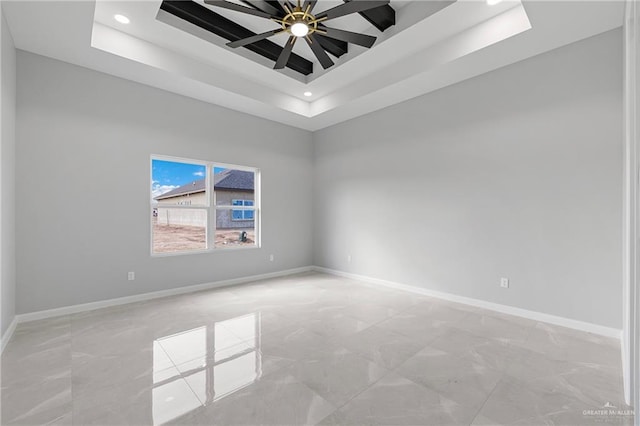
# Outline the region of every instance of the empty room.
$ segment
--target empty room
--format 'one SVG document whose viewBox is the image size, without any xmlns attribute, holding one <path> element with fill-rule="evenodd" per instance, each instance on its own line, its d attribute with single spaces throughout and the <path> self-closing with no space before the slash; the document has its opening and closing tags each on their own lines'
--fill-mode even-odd
<svg viewBox="0 0 640 426">
<path fill-rule="evenodd" d="M 639 425 L 640 341 L 638 333 L 639 208 L 640 6 L 639 0 L 259 0 L 1 1 L 0 6 L 0 425 Z"/>
</svg>

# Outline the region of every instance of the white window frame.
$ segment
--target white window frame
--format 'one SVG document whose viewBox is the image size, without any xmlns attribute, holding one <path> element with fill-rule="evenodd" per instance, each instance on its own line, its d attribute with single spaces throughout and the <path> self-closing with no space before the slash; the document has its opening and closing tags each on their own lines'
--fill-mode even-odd
<svg viewBox="0 0 640 426">
<path fill-rule="evenodd" d="M 149 223 L 150 227 L 150 253 L 152 257 L 162 257 L 198 254 L 219 251 L 248 250 L 261 248 L 261 176 L 259 167 L 243 166 L 234 164 L 161 155 L 150 155 L 150 178 L 149 182 L 153 183 L 153 170 L 152 165 L 154 160 L 177 162 L 205 166 L 206 200 L 205 205 L 172 205 L 171 208 L 203 210 L 207 210 L 206 243 L 206 248 L 193 250 L 175 252 L 157 253 L 153 252 L 153 210 L 158 208 L 159 204 L 154 204 L 150 197 Z M 252 172 L 254 173 L 254 195 L 253 206 L 218 205 L 214 188 L 214 172 L 216 168 L 231 169 Z M 239 245 L 231 247 L 215 247 L 215 240 L 217 228 L 216 217 L 217 210 L 229 210 L 232 218 L 232 210 L 254 210 L 254 216 L 255 244 L 249 245 Z M 244 219 L 237 222 L 245 222 L 252 219 Z"/>
</svg>

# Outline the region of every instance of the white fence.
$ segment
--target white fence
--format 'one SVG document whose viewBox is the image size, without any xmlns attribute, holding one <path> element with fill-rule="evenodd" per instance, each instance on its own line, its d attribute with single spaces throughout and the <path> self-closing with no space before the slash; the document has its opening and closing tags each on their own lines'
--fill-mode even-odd
<svg viewBox="0 0 640 426">
<path fill-rule="evenodd" d="M 192 226 L 205 227 L 207 220 L 207 211 L 203 209 L 191 209 L 171 208 L 157 207 L 157 223 L 160 225 L 173 225 Z"/>
</svg>

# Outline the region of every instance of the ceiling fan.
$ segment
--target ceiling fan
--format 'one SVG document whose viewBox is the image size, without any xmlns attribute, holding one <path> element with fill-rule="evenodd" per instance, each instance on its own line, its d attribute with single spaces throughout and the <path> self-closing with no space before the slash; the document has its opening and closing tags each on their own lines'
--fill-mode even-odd
<svg viewBox="0 0 640 426">
<path fill-rule="evenodd" d="M 280 24 L 279 28 L 239 40 L 230 42 L 226 45 L 233 48 L 245 46 L 281 33 L 291 34 L 275 64 L 274 69 L 281 69 L 286 66 L 297 38 L 304 38 L 314 54 L 325 70 L 335 64 L 313 34 L 321 34 L 328 37 L 369 48 L 375 43 L 377 37 L 328 27 L 324 25 L 326 21 L 347 15 L 362 12 L 389 4 L 389 0 L 366 1 L 362 0 L 350 1 L 314 15 L 312 12 L 318 0 L 298 0 L 295 6 L 286 0 L 282 3 L 277 2 L 278 7 L 266 1 L 261 2 L 263 11 L 224 0 L 203 0 L 207 4 L 268 19 Z"/>
</svg>

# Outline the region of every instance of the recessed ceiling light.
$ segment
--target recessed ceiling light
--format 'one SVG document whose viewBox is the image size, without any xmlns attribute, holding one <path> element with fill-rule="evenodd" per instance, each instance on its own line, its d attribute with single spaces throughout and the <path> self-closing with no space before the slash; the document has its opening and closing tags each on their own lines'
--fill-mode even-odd
<svg viewBox="0 0 640 426">
<path fill-rule="evenodd" d="M 128 24 L 130 23 L 130 19 L 129 18 L 125 16 L 120 14 L 116 14 L 115 16 L 114 14 L 114 19 L 118 22 L 122 24 Z"/>
<path fill-rule="evenodd" d="M 304 92 L 304 96 L 309 97 L 313 95 L 313 93 L 309 91 L 305 91 L 307 92 Z"/>
<path fill-rule="evenodd" d="M 486 3 L 490 6 L 496 5 L 497 4 L 501 2 L 503 0 L 486 0 Z"/>
</svg>

